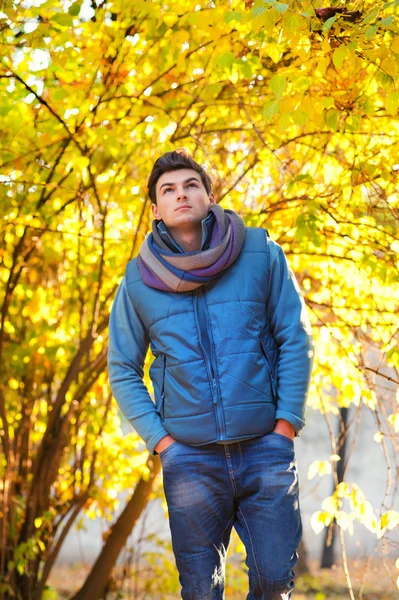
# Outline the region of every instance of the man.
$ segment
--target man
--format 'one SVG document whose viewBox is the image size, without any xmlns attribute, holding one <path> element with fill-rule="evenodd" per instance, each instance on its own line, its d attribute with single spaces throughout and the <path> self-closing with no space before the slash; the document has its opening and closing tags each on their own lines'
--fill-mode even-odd
<svg viewBox="0 0 399 600">
<path fill-rule="evenodd" d="M 224 566 L 231 530 L 234 525 L 246 548 L 249 579 L 248 600 L 290 599 L 294 583 L 294 567 L 302 531 L 298 497 L 298 481 L 293 440 L 304 425 L 304 410 L 313 360 L 311 329 L 299 288 L 280 246 L 269 238 L 266 229 L 246 227 L 239 215 L 216 204 L 208 172 L 183 149 L 166 153 L 155 162 L 148 184 L 154 218 L 151 234 L 144 240 L 137 257 L 129 262 L 111 311 L 108 362 L 110 385 L 120 408 L 147 445 L 150 454 L 160 454 L 174 552 L 184 600 L 224 598 Z M 154 404 L 143 381 L 143 365 L 149 344 L 155 357 L 150 370 L 155 399 Z"/>
</svg>

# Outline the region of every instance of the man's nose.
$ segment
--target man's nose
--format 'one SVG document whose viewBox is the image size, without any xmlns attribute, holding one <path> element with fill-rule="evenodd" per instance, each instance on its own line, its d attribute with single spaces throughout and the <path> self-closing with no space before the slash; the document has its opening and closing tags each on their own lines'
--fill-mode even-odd
<svg viewBox="0 0 399 600">
<path fill-rule="evenodd" d="M 187 197 L 185 191 L 183 187 L 177 187 L 177 199 L 185 199 Z"/>
</svg>

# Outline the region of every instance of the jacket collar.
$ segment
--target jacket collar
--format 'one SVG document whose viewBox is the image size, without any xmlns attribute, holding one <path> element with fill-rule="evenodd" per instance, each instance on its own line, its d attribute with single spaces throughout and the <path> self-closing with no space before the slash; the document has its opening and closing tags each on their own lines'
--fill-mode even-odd
<svg viewBox="0 0 399 600">
<path fill-rule="evenodd" d="M 201 251 L 209 248 L 210 241 L 214 223 L 215 222 L 215 218 L 212 212 L 209 212 L 207 216 L 201 221 L 202 231 L 202 240 Z M 172 251 L 179 253 L 185 253 L 181 247 L 173 238 L 167 227 L 161 219 L 157 224 L 157 228 L 164 241 Z"/>
</svg>

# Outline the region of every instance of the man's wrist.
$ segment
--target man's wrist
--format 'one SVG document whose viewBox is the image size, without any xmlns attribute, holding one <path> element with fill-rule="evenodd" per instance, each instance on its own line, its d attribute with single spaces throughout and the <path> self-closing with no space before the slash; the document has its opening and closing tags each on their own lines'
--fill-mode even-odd
<svg viewBox="0 0 399 600">
<path fill-rule="evenodd" d="M 278 419 L 276 422 L 274 429 L 275 432 L 286 436 L 293 440 L 295 437 L 295 433 L 296 435 L 295 429 L 291 423 L 283 419 Z"/>
<path fill-rule="evenodd" d="M 173 437 L 169 435 L 166 435 L 161 439 L 155 447 L 155 452 L 159 454 L 170 445 L 175 441 Z"/>
</svg>

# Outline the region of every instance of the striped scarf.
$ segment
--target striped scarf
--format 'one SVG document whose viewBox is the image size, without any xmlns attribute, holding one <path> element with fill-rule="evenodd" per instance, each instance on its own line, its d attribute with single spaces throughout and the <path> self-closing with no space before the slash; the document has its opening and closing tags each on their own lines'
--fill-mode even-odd
<svg viewBox="0 0 399 600">
<path fill-rule="evenodd" d="M 151 234 L 146 237 L 140 248 L 137 264 L 142 278 L 145 284 L 156 289 L 172 292 L 184 292 L 191 291 L 214 280 L 236 260 L 242 248 L 245 238 L 245 225 L 243 219 L 233 210 L 224 209 L 216 204 L 212 204 L 208 212 L 213 212 L 215 219 L 210 242 L 210 246 L 208 250 L 180 253 L 172 252 L 164 242 L 157 229 L 157 220 L 153 221 Z"/>
</svg>

